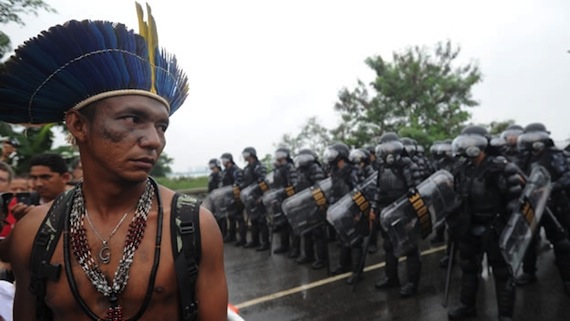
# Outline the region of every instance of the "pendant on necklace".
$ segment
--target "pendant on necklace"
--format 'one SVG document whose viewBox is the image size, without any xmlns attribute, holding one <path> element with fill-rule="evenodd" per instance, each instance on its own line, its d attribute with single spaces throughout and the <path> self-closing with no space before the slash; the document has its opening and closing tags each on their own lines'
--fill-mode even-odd
<svg viewBox="0 0 570 321">
<path fill-rule="evenodd" d="M 103 242 L 103 246 L 99 252 L 99 260 L 104 264 L 109 264 L 110 260 L 111 253 L 110 249 L 107 244 L 107 242 Z"/>
</svg>

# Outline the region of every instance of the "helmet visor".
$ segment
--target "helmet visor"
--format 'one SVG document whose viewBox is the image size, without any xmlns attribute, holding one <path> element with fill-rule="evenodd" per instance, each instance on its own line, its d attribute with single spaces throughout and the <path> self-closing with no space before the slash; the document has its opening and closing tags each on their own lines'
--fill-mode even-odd
<svg viewBox="0 0 570 321">
<path fill-rule="evenodd" d="M 539 146 L 534 143 L 544 142 L 550 139 L 550 135 L 546 132 L 540 131 L 532 132 L 525 133 L 519 136 L 517 142 L 517 149 L 522 152 L 533 150 L 533 146 Z"/>
<path fill-rule="evenodd" d="M 487 147 L 488 143 L 487 138 L 480 135 L 461 135 L 454 139 L 452 146 L 452 154 L 455 156 L 462 156 L 472 158 L 476 157 Z"/>
<path fill-rule="evenodd" d="M 276 160 L 286 159 L 288 156 L 286 152 L 280 151 L 276 151 L 274 156 Z"/>
<path fill-rule="evenodd" d="M 365 153 L 361 150 L 356 149 L 358 150 L 353 150 L 349 155 L 349 160 L 353 163 L 357 164 L 366 160 L 367 157 Z"/>
<path fill-rule="evenodd" d="M 399 141 L 390 141 L 381 144 L 377 146 L 376 150 L 376 154 L 380 156 L 380 157 L 384 159 L 389 155 L 401 155 L 404 149 L 404 145 Z"/>
<path fill-rule="evenodd" d="M 324 153 L 324 160 L 328 163 L 333 163 L 338 158 L 339 154 L 340 153 L 336 150 L 331 148 L 327 148 Z"/>
<path fill-rule="evenodd" d="M 312 155 L 306 154 L 302 154 L 297 156 L 294 158 L 294 164 L 296 168 L 303 167 L 308 165 L 314 162 L 314 158 Z"/>
</svg>

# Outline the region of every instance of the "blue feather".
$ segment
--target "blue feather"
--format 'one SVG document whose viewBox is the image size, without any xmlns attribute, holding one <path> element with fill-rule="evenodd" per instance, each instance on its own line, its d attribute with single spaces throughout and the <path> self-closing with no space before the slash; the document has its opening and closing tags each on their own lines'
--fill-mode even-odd
<svg viewBox="0 0 570 321">
<path fill-rule="evenodd" d="M 151 87 L 151 64 L 157 65 L 157 76 L 155 80 L 156 93 L 170 103 L 172 113 L 178 109 L 187 96 L 187 77 L 179 67 L 175 57 L 162 50 L 157 50 L 155 60 L 150 62 L 146 41 L 124 25 L 105 21 L 72 21 L 55 26 L 27 41 L 19 48 L 6 64 L 5 71 L 0 76 L 0 120 L 13 123 L 26 123 L 39 124 L 62 121 L 66 111 L 88 98 L 104 92 L 125 89 L 135 89 L 149 91 Z"/>
</svg>

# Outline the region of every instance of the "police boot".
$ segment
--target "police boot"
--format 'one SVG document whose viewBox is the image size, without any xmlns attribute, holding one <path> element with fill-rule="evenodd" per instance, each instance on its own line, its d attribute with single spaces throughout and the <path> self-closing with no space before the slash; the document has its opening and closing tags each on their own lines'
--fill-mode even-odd
<svg viewBox="0 0 570 321">
<path fill-rule="evenodd" d="M 512 316 L 514 308 L 515 300 L 515 293 L 514 280 L 509 278 L 506 282 L 504 281 L 499 281 L 495 280 L 497 300 L 498 309 L 499 313 L 499 320 L 512 320 Z"/>
<path fill-rule="evenodd" d="M 398 258 L 394 255 L 392 245 L 390 241 L 386 238 L 384 239 L 385 259 L 385 265 L 386 277 L 375 284 L 375 289 L 385 289 L 400 286 L 400 282 L 398 276 Z"/>
<path fill-rule="evenodd" d="M 274 254 L 283 254 L 288 252 L 289 250 L 289 235 L 288 231 L 284 230 L 279 233 L 280 239 L 280 246 L 273 251 Z"/>
<path fill-rule="evenodd" d="M 227 233 L 224 238 L 224 243 L 228 243 L 235 242 L 236 240 L 236 221 L 231 219 L 230 219 L 228 224 L 228 228 Z"/>
<path fill-rule="evenodd" d="M 327 259 L 325 246 L 327 246 L 324 239 L 323 238 L 314 240 L 314 242 L 316 250 L 315 254 L 316 260 L 312 265 L 312 268 L 316 270 L 321 269 L 325 267 L 325 260 Z M 312 246 L 313 241 L 311 238 L 311 252 L 313 247 Z"/>
<path fill-rule="evenodd" d="M 237 246 L 243 246 L 247 243 L 246 242 L 247 229 L 245 221 L 241 220 L 236 220 L 238 228 L 239 240 L 234 244 Z"/>
<path fill-rule="evenodd" d="M 462 278 L 461 290 L 460 303 L 457 307 L 453 308 L 448 312 L 448 316 L 449 320 L 464 320 L 473 317 L 477 315 L 475 304 L 476 295 L 478 286 L 478 275 L 475 273 L 465 273 L 464 271 Z"/>
<path fill-rule="evenodd" d="M 370 238 L 369 242 L 368 253 L 372 254 L 377 252 L 377 247 L 378 231 L 374 226 L 370 232 Z"/>
<path fill-rule="evenodd" d="M 269 232 L 267 224 L 264 221 L 260 227 L 261 244 L 255 250 L 259 252 L 264 251 L 270 249 L 269 236 Z"/>
<path fill-rule="evenodd" d="M 300 247 L 301 245 L 300 236 L 296 235 L 293 235 L 291 244 L 288 255 L 289 258 L 297 258 L 300 254 Z"/>
<path fill-rule="evenodd" d="M 417 288 L 419 283 L 421 272 L 421 264 L 419 252 L 418 248 L 416 247 L 408 253 L 407 257 L 406 266 L 407 264 L 408 282 L 400 289 L 400 297 L 404 298 L 412 296 L 417 292 Z"/>
<path fill-rule="evenodd" d="M 342 246 L 341 245 L 339 256 L 339 265 L 336 269 L 331 272 L 332 275 L 336 275 L 348 272 L 350 269 L 351 264 L 350 263 L 351 258 L 350 255 L 350 247 Z"/>
<path fill-rule="evenodd" d="M 347 278 L 346 282 L 348 285 L 352 285 L 359 280 L 363 278 L 361 271 L 361 263 L 363 256 L 363 249 L 361 245 L 357 246 L 351 247 L 351 266 L 352 274 Z"/>
<path fill-rule="evenodd" d="M 244 245 L 244 248 L 255 248 L 259 246 L 259 239 L 260 233 L 259 226 L 255 225 L 257 224 L 252 224 L 251 229 L 251 241 Z"/>
</svg>

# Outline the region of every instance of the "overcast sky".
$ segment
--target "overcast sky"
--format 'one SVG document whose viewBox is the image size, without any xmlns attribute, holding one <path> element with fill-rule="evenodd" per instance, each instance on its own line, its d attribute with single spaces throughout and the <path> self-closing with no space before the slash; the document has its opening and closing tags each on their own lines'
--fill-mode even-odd
<svg viewBox="0 0 570 321">
<path fill-rule="evenodd" d="M 570 89 L 570 1 L 563 0 L 463 1 L 424 1 L 309 1 L 246 1 L 150 0 L 157 23 L 160 45 L 177 55 L 190 80 L 190 94 L 184 105 L 173 116 L 167 134 L 166 154 L 175 159 L 173 170 L 180 171 L 206 164 L 209 158 L 218 157 L 224 152 L 232 152 L 241 165 L 240 151 L 247 145 L 255 146 L 260 154 L 273 153 L 275 144 L 284 133 L 296 133 L 308 117 L 315 116 L 328 128 L 336 127 L 339 119 L 333 108 L 339 90 L 344 87 L 354 87 L 358 78 L 368 83 L 375 76 L 363 62 L 368 56 L 379 55 L 389 59 L 392 52 L 416 45 L 430 45 L 449 39 L 462 47 L 461 62 L 477 61 L 484 75 L 484 81 L 476 86 L 473 93 L 481 105 L 472 110 L 474 122 L 486 123 L 512 119 L 523 125 L 537 121 L 544 122 L 557 142 L 570 138 L 570 110 L 568 105 Z M 15 46 L 53 25 L 72 19 L 96 19 L 122 22 L 133 29 L 138 30 L 134 2 L 129 0 L 44 0 L 59 12 L 55 14 L 42 12 L 38 17 L 27 17 L 25 27 L 10 25 L 2 27 Z"/>
</svg>

